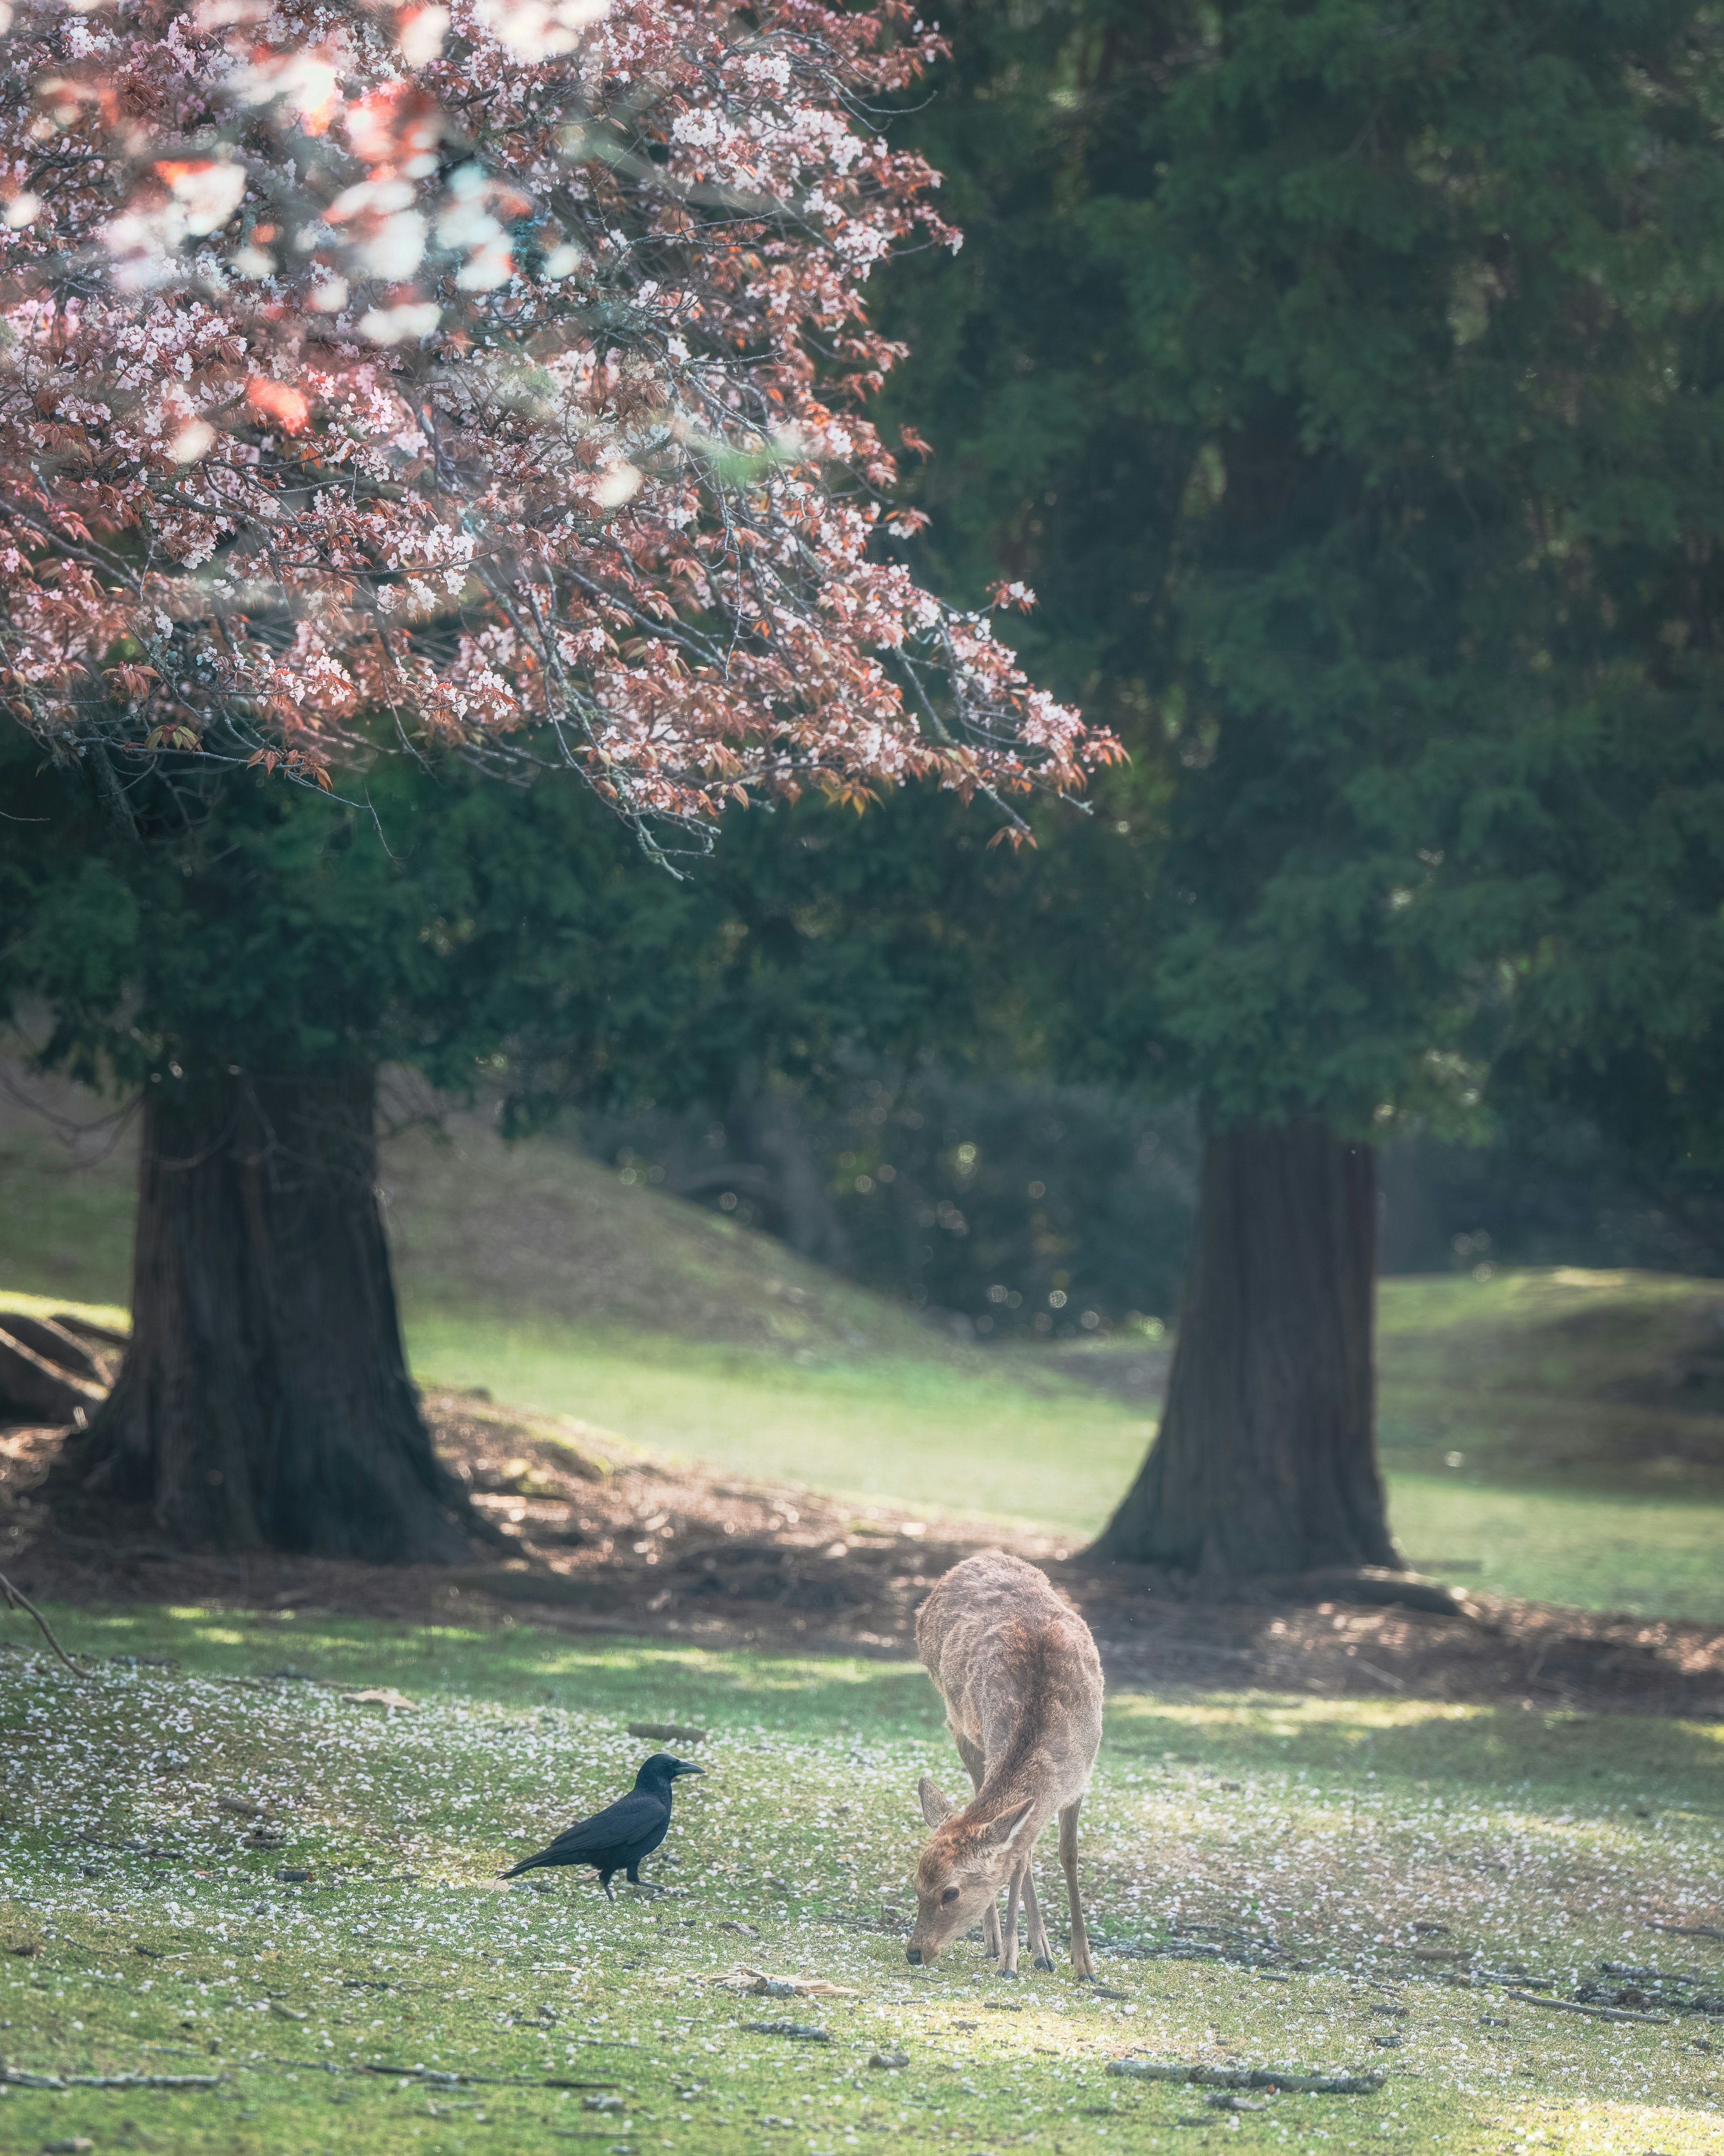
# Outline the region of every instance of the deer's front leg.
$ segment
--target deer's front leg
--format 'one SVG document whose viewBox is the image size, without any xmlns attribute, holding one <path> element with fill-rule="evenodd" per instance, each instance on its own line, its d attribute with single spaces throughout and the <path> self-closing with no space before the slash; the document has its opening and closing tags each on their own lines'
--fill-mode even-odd
<svg viewBox="0 0 1724 2156">
<path fill-rule="evenodd" d="M 960 1732 L 948 1720 L 948 1727 L 976 1790 L 979 1792 L 985 1779 L 985 1758 L 981 1748 Z M 985 1948 L 989 1958 L 998 1961 L 1003 1951 L 997 1896 L 988 1904 L 983 1920 Z"/>
<path fill-rule="evenodd" d="M 1081 1909 L 1077 1872 L 1079 1815 L 1082 1801 L 1081 1797 L 1060 1812 L 1059 1856 L 1068 1884 L 1070 1918 L 1072 1960 L 1075 1976 L 1081 1982 L 1094 1982 L 1097 1974 L 1089 1946 Z"/>
<path fill-rule="evenodd" d="M 1024 1873 L 1024 1896 L 1033 1963 L 1036 1969 L 1051 1971 L 1054 1966 L 1049 1943 L 1034 1887 L 1032 1864 L 1026 1859 Z"/>
<path fill-rule="evenodd" d="M 1004 1924 L 1003 1949 L 1000 1958 L 1000 1974 L 1016 1977 L 1018 1941 L 1018 1912 L 1020 1889 L 1024 1868 L 1021 1864 L 1013 1871 L 1008 1883 Z"/>
</svg>

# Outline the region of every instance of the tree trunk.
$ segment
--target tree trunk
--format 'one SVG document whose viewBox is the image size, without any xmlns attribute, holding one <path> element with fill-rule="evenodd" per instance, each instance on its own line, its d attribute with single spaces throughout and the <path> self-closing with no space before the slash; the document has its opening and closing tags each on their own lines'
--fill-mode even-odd
<svg viewBox="0 0 1724 2156">
<path fill-rule="evenodd" d="M 381 1561 L 445 1560 L 469 1555 L 464 1494 L 438 1462 L 407 1373 L 386 1240 L 376 1194 L 376 1071 L 367 1069 L 333 1075 L 152 1086 L 146 1102 L 134 1268 L 133 1332 L 115 1388 L 85 1432 L 69 1440 L 55 1480 L 112 1502 L 146 1505 L 167 1536 L 187 1546 L 278 1549 Z"/>
<path fill-rule="evenodd" d="M 771 1230 L 790 1248 L 812 1261 L 843 1274 L 850 1271 L 851 1255 L 833 1196 L 830 1178 L 810 1145 L 803 1118 L 796 1106 L 765 1086 L 738 1086 L 726 1116 L 726 1127 L 735 1148 L 762 1166 L 770 1182 Z"/>
<path fill-rule="evenodd" d="M 1095 1548 L 1103 1556 L 1195 1572 L 1213 1578 L 1296 1573 L 1331 1565 L 1397 1565 L 1375 1457 L 1373 1357 L 1376 1214 L 1374 1151 L 1368 1146 L 1337 1139 L 1322 1123 L 1307 1122 L 1275 1128 L 1239 1127 L 1211 1136 L 1205 1147 L 1196 1255 L 1185 1299 L 1161 1430 L 1137 1479 Z"/>
</svg>

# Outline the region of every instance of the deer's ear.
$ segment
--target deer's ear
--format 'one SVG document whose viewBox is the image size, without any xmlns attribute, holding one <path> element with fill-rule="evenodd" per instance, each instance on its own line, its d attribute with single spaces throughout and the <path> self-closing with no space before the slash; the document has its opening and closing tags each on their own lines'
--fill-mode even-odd
<svg viewBox="0 0 1724 2156">
<path fill-rule="evenodd" d="M 1018 1806 L 989 1822 L 983 1830 L 983 1838 L 992 1847 L 1009 1849 L 1029 1820 L 1033 1806 L 1033 1799 L 1025 1800 Z"/>
<path fill-rule="evenodd" d="M 918 1780 L 917 1789 L 921 1810 L 926 1821 L 930 1828 L 936 1828 L 952 1815 L 955 1807 L 930 1776 L 923 1775 Z"/>
</svg>

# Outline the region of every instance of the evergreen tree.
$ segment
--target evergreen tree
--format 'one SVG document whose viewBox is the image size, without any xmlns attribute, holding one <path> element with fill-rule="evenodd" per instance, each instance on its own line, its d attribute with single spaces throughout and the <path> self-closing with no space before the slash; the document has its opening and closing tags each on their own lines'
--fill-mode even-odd
<svg viewBox="0 0 1724 2156">
<path fill-rule="evenodd" d="M 1690 0 L 1388 6 L 1378 0 L 1066 0 L 1035 9 L 970 0 L 947 19 L 956 57 L 911 133 L 942 169 L 967 244 L 955 268 L 900 270 L 890 326 L 913 324 L 919 356 L 891 392 L 934 447 L 924 484 L 933 574 L 958 589 L 1004 571 L 1035 584 L 1044 604 L 1019 640 L 1038 677 L 1119 728 L 1136 757 L 1093 839 L 1060 846 L 1044 912 L 1050 1012 L 1065 1013 L 1066 1064 L 1199 1097 L 1208 1133 L 1199 1236 L 1162 1435 L 1101 1545 L 1113 1555 L 1229 1573 L 1393 1560 L 1372 1438 L 1373 1140 L 1413 1111 L 1452 1123 L 1475 1108 L 1491 1065 L 1619 1102 L 1629 1068 L 1666 1121 L 1688 1103 L 1720 1009 L 1719 646 L 1724 167 L 1714 122 L 1724 75 L 1716 16 Z"/>
</svg>

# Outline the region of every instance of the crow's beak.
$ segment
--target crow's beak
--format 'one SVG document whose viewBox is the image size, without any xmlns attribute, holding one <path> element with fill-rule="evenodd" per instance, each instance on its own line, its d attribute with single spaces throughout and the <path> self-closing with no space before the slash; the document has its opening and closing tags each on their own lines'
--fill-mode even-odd
<svg viewBox="0 0 1724 2156">
<path fill-rule="evenodd" d="M 689 1763 L 679 1763 L 675 1770 L 677 1776 L 703 1774 L 705 1769 L 698 1765 Z"/>
</svg>

